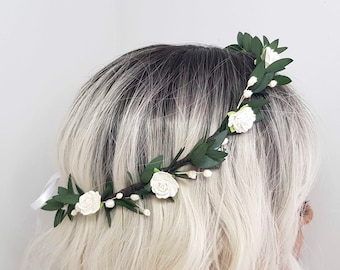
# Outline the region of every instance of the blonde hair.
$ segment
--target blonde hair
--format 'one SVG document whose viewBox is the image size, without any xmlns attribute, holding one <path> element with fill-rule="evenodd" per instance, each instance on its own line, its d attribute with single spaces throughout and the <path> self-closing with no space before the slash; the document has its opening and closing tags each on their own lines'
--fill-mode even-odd
<svg viewBox="0 0 340 270">
<path fill-rule="evenodd" d="M 180 189 L 173 202 L 149 197 L 141 201 L 142 205 L 151 210 L 151 217 L 139 215 L 119 207 L 113 211 L 112 224 L 110 229 L 103 213 L 87 216 L 78 216 L 71 222 L 65 219 L 62 224 L 37 237 L 30 247 L 23 265 L 24 269 L 215 269 L 301 269 L 292 252 L 298 231 L 299 213 L 314 180 L 315 164 L 314 136 L 308 112 L 298 96 L 287 87 L 275 87 L 264 94 L 270 102 L 263 110 L 264 119 L 255 125 L 252 130 L 242 135 L 229 137 L 228 156 L 220 168 L 213 171 L 213 176 L 207 179 L 199 176 L 197 180 L 178 179 Z M 163 153 L 166 165 L 181 147 L 185 147 L 184 156 L 201 137 L 211 135 L 219 126 L 228 111 L 235 108 L 252 70 L 253 56 L 243 53 L 237 53 L 211 47 L 156 45 L 137 50 L 124 55 L 97 73 L 83 88 L 78 95 L 61 130 L 59 148 L 60 172 L 64 179 L 71 173 L 76 183 L 85 190 L 103 190 L 106 177 L 112 177 L 116 192 L 131 184 L 127 171 L 137 180 L 139 171 L 153 158 Z"/>
</svg>

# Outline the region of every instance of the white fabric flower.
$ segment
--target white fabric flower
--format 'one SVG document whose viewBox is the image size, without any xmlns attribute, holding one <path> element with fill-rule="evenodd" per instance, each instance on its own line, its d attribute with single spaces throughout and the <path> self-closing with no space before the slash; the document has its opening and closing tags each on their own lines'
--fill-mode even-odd
<svg viewBox="0 0 340 270">
<path fill-rule="evenodd" d="M 271 64 L 280 59 L 280 58 L 279 54 L 272 49 L 273 48 L 267 47 L 265 49 L 265 68 L 266 68 Z"/>
<path fill-rule="evenodd" d="M 151 188 L 152 192 L 156 195 L 157 198 L 162 199 L 160 198 L 165 199 L 170 197 L 174 197 L 178 191 L 179 185 L 176 180 L 172 177 L 172 175 L 166 172 L 160 171 L 155 173 L 154 173 L 150 181 Z"/>
<path fill-rule="evenodd" d="M 80 196 L 79 201 L 75 206 L 76 211 L 79 212 L 84 215 L 88 215 L 96 213 L 100 208 L 101 200 L 101 195 L 97 192 L 93 191 L 89 191 Z"/>
<path fill-rule="evenodd" d="M 235 112 L 232 112 L 228 113 L 229 118 L 228 121 L 228 126 L 230 127 L 231 131 L 235 131 L 238 133 L 242 133 L 246 132 L 252 127 L 255 120 L 256 120 L 256 116 L 252 109 L 252 108 L 247 105 L 241 107 L 239 111 Z"/>
<path fill-rule="evenodd" d="M 251 90 L 245 89 L 243 93 L 243 97 L 246 98 L 250 98 L 252 96 L 253 92 Z"/>
<path fill-rule="evenodd" d="M 197 177 L 197 171 L 193 170 L 191 170 L 186 173 L 189 178 L 192 179 L 196 179 Z"/>
<path fill-rule="evenodd" d="M 105 206 L 108 208 L 113 208 L 115 205 L 115 203 L 113 199 L 109 199 L 105 201 Z"/>
<path fill-rule="evenodd" d="M 203 172 L 203 176 L 208 178 L 212 176 L 212 171 L 207 169 L 206 168 Z"/>
<path fill-rule="evenodd" d="M 257 77 L 253 76 L 251 76 L 247 83 L 247 88 L 251 87 L 252 86 L 257 82 Z"/>
<path fill-rule="evenodd" d="M 120 192 L 116 194 L 116 198 L 118 199 L 122 199 L 124 195 L 122 195 L 124 194 Z"/>
<path fill-rule="evenodd" d="M 149 209 L 145 209 L 144 208 L 143 213 L 145 216 L 150 216 L 151 214 L 151 213 Z"/>
<path fill-rule="evenodd" d="M 132 201 L 136 201 L 140 200 L 140 196 L 137 194 L 132 194 L 131 193 L 130 198 Z"/>
<path fill-rule="evenodd" d="M 277 85 L 277 81 L 275 80 L 271 80 L 269 84 L 267 85 L 272 88 L 276 86 Z"/>
</svg>

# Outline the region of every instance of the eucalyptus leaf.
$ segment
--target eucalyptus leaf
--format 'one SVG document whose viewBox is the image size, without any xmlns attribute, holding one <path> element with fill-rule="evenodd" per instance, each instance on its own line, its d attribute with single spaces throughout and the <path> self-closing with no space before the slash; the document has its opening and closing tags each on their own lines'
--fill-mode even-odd
<svg viewBox="0 0 340 270">
<path fill-rule="evenodd" d="M 239 45 L 239 46 L 243 47 L 243 33 L 239 32 L 238 31 L 237 37 L 237 41 Z"/>
<path fill-rule="evenodd" d="M 222 131 L 218 133 L 212 138 L 210 138 L 214 140 L 212 145 L 208 148 L 211 149 L 216 149 L 220 147 L 224 140 L 227 136 L 228 135 L 228 131 L 227 130 L 223 130 L 225 131 Z"/>
<path fill-rule="evenodd" d="M 258 93 L 262 91 L 268 86 L 269 82 L 273 79 L 274 75 L 273 71 L 268 73 L 265 73 L 265 74 L 261 80 L 255 84 L 254 88 L 252 88 L 253 93 Z"/>
<path fill-rule="evenodd" d="M 269 101 L 265 99 L 253 99 L 255 100 L 251 100 L 247 102 L 248 106 L 252 108 L 254 110 L 255 108 L 259 108 L 269 103 Z"/>
<path fill-rule="evenodd" d="M 84 192 L 76 183 L 75 185 L 77 190 L 80 195 L 83 195 L 84 193 Z"/>
<path fill-rule="evenodd" d="M 56 213 L 54 221 L 54 227 L 57 227 L 63 220 L 65 216 L 65 210 L 61 209 L 59 209 Z"/>
<path fill-rule="evenodd" d="M 67 188 L 70 194 L 74 194 L 72 182 L 71 174 L 69 174 L 68 183 L 68 188 Z"/>
<path fill-rule="evenodd" d="M 256 35 L 252 40 L 251 43 L 251 51 L 255 54 L 256 58 L 260 58 L 263 48 L 263 46 L 260 40 Z"/>
<path fill-rule="evenodd" d="M 226 131 L 227 131 L 227 134 L 231 133 L 230 132 L 228 125 L 228 122 L 229 118 L 227 115 L 222 122 L 218 130 L 219 132 Z"/>
<path fill-rule="evenodd" d="M 279 43 L 279 39 L 274 40 L 273 42 L 268 45 L 268 47 L 269 47 L 275 51 L 276 51 L 277 48 Z"/>
<path fill-rule="evenodd" d="M 278 85 L 285 85 L 290 83 L 291 81 L 291 79 L 289 77 L 281 75 L 277 75 L 272 79 L 276 80 Z"/>
<path fill-rule="evenodd" d="M 57 195 L 53 197 L 54 200 L 58 202 L 60 202 L 66 204 L 76 204 L 79 200 L 80 195 L 76 194 L 64 194 L 62 195 Z"/>
<path fill-rule="evenodd" d="M 246 33 L 244 33 L 243 38 L 243 46 L 242 46 L 245 50 L 249 52 L 251 49 L 252 36 L 250 34 Z"/>
<path fill-rule="evenodd" d="M 223 161 L 224 159 L 227 155 L 227 153 L 222 151 L 214 150 L 208 150 L 207 152 L 207 156 L 217 161 Z"/>
<path fill-rule="evenodd" d="M 126 208 L 134 212 L 137 212 L 136 206 L 138 208 L 135 203 L 134 206 L 122 199 L 120 200 L 115 200 L 116 207 L 117 206 L 121 206 Z"/>
<path fill-rule="evenodd" d="M 141 174 L 140 177 L 141 182 L 145 183 L 149 183 L 149 182 L 151 179 L 154 172 L 154 168 L 161 168 L 163 161 L 163 156 L 161 155 L 152 160 L 146 167 Z"/>
<path fill-rule="evenodd" d="M 213 159 L 206 155 L 205 155 L 199 159 L 196 160 L 192 162 L 193 165 L 198 168 L 205 169 L 209 169 L 218 167 L 221 163 L 221 161 L 217 161 Z"/>
<path fill-rule="evenodd" d="M 288 49 L 288 47 L 279 47 L 281 48 L 277 48 L 275 51 L 280 54 L 281 53 Z"/>
<path fill-rule="evenodd" d="M 54 211 L 59 209 L 63 207 L 64 205 L 65 204 L 60 202 L 53 200 L 55 199 L 51 199 L 46 202 L 46 203 L 41 209 L 49 211 Z"/>
<path fill-rule="evenodd" d="M 189 154 L 192 162 L 194 166 L 201 167 L 196 165 L 198 164 L 201 164 L 202 160 L 204 157 L 209 147 L 209 145 L 205 142 L 197 146 L 193 152 Z"/>
<path fill-rule="evenodd" d="M 263 36 L 263 42 L 264 46 L 268 46 L 270 43 L 267 37 L 265 36 Z"/>
<path fill-rule="evenodd" d="M 113 182 L 111 180 L 107 180 L 105 185 L 105 189 L 101 197 L 103 198 L 100 200 L 104 201 L 114 193 L 113 186 Z"/>
<path fill-rule="evenodd" d="M 133 182 L 133 178 L 130 172 L 128 170 L 127 174 L 131 182 Z"/>
<path fill-rule="evenodd" d="M 112 209 L 106 208 L 105 206 L 105 214 L 108 221 L 108 224 L 110 228 L 111 226 L 112 221 L 111 218 L 111 213 L 110 213 Z"/>
<path fill-rule="evenodd" d="M 237 44 L 234 44 L 230 45 L 226 47 L 225 48 L 225 49 L 235 51 L 241 51 L 244 49 L 242 47 Z"/>
<path fill-rule="evenodd" d="M 285 69 L 285 65 L 286 66 L 292 62 L 293 60 L 289 58 L 285 58 L 278 60 L 274 62 L 266 68 L 266 72 L 272 72 L 276 73 L 277 72 Z"/>
<path fill-rule="evenodd" d="M 58 194 L 62 195 L 70 193 L 69 192 L 69 190 L 63 187 L 60 187 L 59 185 L 58 190 Z"/>
<path fill-rule="evenodd" d="M 68 205 L 67 212 L 66 213 L 70 221 L 71 220 L 72 221 L 74 217 L 71 215 L 72 210 L 76 209 L 75 208 L 75 205 Z"/>
<path fill-rule="evenodd" d="M 251 76 L 255 76 L 257 79 L 257 83 L 253 86 L 252 90 L 253 92 L 253 88 L 257 85 L 259 81 L 261 81 L 265 74 L 265 63 L 263 61 L 259 61 L 261 62 L 258 62 L 254 70 L 252 71 Z"/>
</svg>

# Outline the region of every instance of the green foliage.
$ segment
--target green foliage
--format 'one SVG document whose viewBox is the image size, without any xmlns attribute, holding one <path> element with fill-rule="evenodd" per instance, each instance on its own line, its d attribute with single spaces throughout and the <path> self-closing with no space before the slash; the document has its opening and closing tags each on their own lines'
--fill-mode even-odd
<svg viewBox="0 0 340 270">
<path fill-rule="evenodd" d="M 155 158 L 147 165 L 143 171 L 140 176 L 140 181 L 146 184 L 150 182 L 151 179 L 154 172 L 154 168 L 161 168 L 163 161 L 163 156 L 161 155 Z"/>
<path fill-rule="evenodd" d="M 268 67 L 265 67 L 265 62 L 266 54 L 265 50 L 267 46 L 272 49 L 279 54 L 285 51 L 288 47 L 279 47 L 279 39 L 269 42 L 267 37 L 263 36 L 263 44 L 257 36 L 252 37 L 249 33 L 243 33 L 239 32 L 237 36 L 237 40 L 238 44 L 234 44 L 226 47 L 227 50 L 241 51 L 251 53 L 256 57 L 255 65 L 256 66 L 250 76 L 256 76 L 257 82 L 249 89 L 254 93 L 258 93 L 264 90 L 272 80 L 277 80 L 277 85 L 282 85 L 287 84 L 291 82 L 290 78 L 281 75 L 277 75 L 276 73 L 285 69 L 285 67 L 293 61 L 292 59 L 288 58 L 284 58 L 277 60 L 269 65 Z"/>
</svg>

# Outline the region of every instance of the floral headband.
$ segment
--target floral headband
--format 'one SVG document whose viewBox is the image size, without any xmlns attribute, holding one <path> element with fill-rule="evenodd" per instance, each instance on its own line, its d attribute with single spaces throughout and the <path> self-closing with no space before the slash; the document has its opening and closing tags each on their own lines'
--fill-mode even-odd
<svg viewBox="0 0 340 270">
<path fill-rule="evenodd" d="M 134 212 L 147 216 L 151 215 L 150 210 L 139 205 L 138 201 L 148 196 L 155 196 L 159 199 L 171 199 L 177 195 L 179 185 L 175 178 L 196 179 L 199 173 L 208 178 L 212 175 L 211 169 L 217 169 L 226 158 L 225 146 L 228 141 L 228 136 L 232 134 L 241 134 L 251 129 L 254 123 L 262 119 L 260 109 L 270 101 L 263 98 L 250 100 L 253 93 L 258 93 L 269 87 L 291 83 L 291 79 L 285 76 L 276 74 L 283 69 L 294 60 L 287 58 L 280 58 L 279 54 L 285 51 L 288 47 L 278 47 L 279 42 L 278 38 L 271 43 L 264 35 L 263 42 L 257 37 L 253 37 L 249 34 L 240 32 L 237 36 L 237 44 L 229 45 L 224 49 L 244 52 L 255 55 L 254 68 L 252 72 L 235 111 L 229 111 L 218 129 L 214 134 L 207 138 L 200 139 L 187 155 L 179 159 L 185 148 L 180 149 L 177 154 L 168 165 L 164 166 L 162 155 L 152 159 L 139 175 L 139 179 L 134 179 L 128 171 L 127 173 L 132 182 L 137 182 L 119 191 L 114 191 L 113 182 L 110 178 L 106 181 L 105 188 L 101 194 L 94 190 L 84 192 L 76 183 L 74 185 L 70 174 L 67 187 L 58 187 L 58 194 L 44 202 L 43 210 L 52 211 L 57 211 L 54 220 L 54 227 L 58 226 L 66 216 L 72 221 L 78 214 L 85 215 L 94 214 L 100 210 L 104 210 L 110 227 L 111 225 L 111 212 L 119 206 L 124 207 Z M 191 165 L 196 169 L 185 172 L 177 170 L 186 165 Z"/>
</svg>

